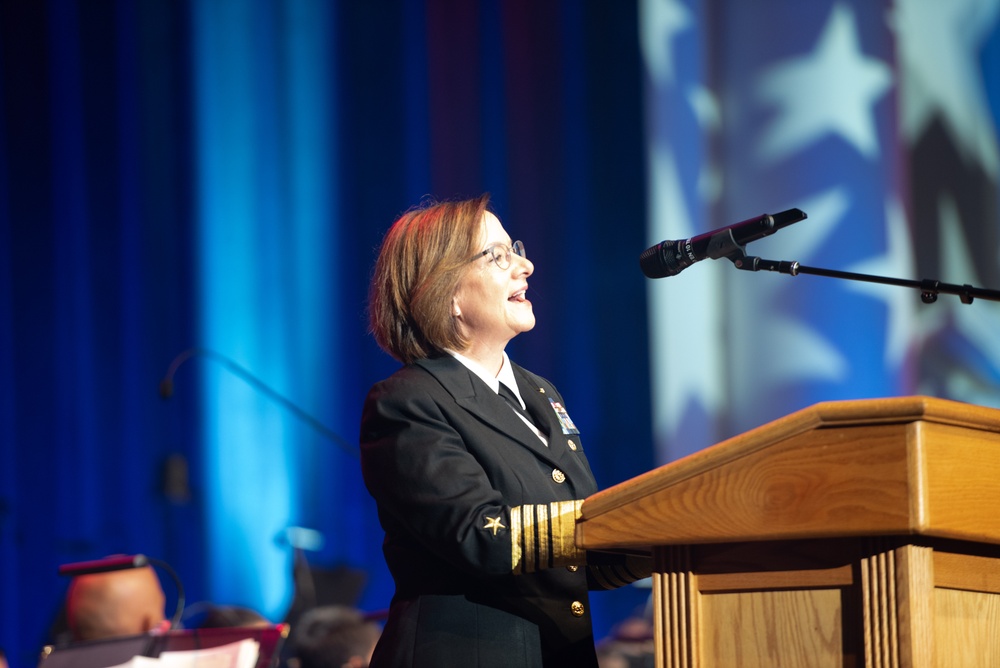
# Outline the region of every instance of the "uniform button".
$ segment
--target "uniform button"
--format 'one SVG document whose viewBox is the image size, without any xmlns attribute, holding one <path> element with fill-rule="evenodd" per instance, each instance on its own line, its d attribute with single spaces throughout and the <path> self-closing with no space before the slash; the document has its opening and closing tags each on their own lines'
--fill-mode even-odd
<svg viewBox="0 0 1000 668">
<path fill-rule="evenodd" d="M 574 601 L 571 605 L 571 612 L 574 616 L 578 617 L 582 617 L 584 615 L 585 611 L 584 607 L 582 603 L 578 601 Z"/>
<path fill-rule="evenodd" d="M 575 451 L 577 450 L 577 446 L 575 442 L 573 440 L 569 439 L 568 438 L 567 443 L 567 444 L 570 450 Z"/>
<path fill-rule="evenodd" d="M 579 568 L 579 566 L 575 565 L 567 565 L 567 570 L 571 572 L 577 572 Z"/>
<path fill-rule="evenodd" d="M 554 481 L 559 484 L 563 483 L 566 479 L 565 475 L 560 469 L 556 468 L 552 471 L 551 477 Z"/>
</svg>

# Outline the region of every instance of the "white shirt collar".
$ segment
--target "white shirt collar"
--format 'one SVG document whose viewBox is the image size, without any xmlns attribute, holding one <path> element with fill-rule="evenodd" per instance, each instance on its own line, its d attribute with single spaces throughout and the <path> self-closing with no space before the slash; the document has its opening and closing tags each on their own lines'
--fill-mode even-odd
<svg viewBox="0 0 1000 668">
<path fill-rule="evenodd" d="M 450 354 L 480 378 L 495 392 L 499 393 L 499 383 L 501 382 L 510 389 L 517 398 L 522 408 L 526 407 L 521 397 L 509 358 L 504 350 L 503 355 L 501 370 L 494 376 L 487 371 L 477 362 L 455 351 L 446 350 Z"/>
<path fill-rule="evenodd" d="M 501 369 L 495 377 L 489 373 L 479 364 L 471 359 L 451 350 L 446 351 L 480 378 L 495 392 L 499 395 L 499 383 L 501 382 L 510 389 L 521 405 L 522 409 L 526 409 L 524 402 L 520 395 L 514 375 L 512 366 L 506 352 L 503 352 L 503 357 Z M 529 420 L 523 414 L 513 411 L 515 415 L 524 422 L 539 439 L 543 445 L 548 446 L 548 438 Z"/>
</svg>

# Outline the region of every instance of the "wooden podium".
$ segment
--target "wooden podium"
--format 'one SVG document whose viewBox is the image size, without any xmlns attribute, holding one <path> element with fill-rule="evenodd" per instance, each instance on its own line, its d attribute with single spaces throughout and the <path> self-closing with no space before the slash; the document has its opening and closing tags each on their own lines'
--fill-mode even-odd
<svg viewBox="0 0 1000 668">
<path fill-rule="evenodd" d="M 589 497 L 584 503 L 576 541 L 590 550 L 652 550 L 654 558 L 653 594 L 657 668 L 734 667 L 963 667 L 1000 666 L 1000 410 L 920 396 L 817 404 Z"/>
</svg>

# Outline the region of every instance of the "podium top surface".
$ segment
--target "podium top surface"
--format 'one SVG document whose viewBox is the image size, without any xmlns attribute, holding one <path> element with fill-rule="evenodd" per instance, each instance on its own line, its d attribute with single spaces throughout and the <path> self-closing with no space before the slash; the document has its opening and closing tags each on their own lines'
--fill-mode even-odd
<svg viewBox="0 0 1000 668">
<path fill-rule="evenodd" d="M 651 545 L 914 534 L 1000 544 L 1000 518 L 990 511 L 1000 503 L 1000 410 L 923 396 L 818 403 L 595 494 L 584 501 L 576 541 L 587 549 L 648 549 Z"/>
</svg>

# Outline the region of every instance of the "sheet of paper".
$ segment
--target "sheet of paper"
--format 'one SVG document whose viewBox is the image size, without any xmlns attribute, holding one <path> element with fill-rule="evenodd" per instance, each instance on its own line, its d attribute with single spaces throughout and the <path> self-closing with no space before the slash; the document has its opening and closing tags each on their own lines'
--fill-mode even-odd
<svg viewBox="0 0 1000 668">
<path fill-rule="evenodd" d="M 128 668 L 150 668 L 154 667 L 163 668 L 255 668 L 259 655 L 259 643 L 255 640 L 249 638 L 236 642 L 211 648 L 182 651 L 166 651 L 161 653 L 157 659 L 150 659 L 158 663 L 150 664 L 137 664 Z"/>
<path fill-rule="evenodd" d="M 158 658 L 145 657 L 143 656 L 136 656 L 124 663 L 109 667 L 110 668 L 155 668 L 160 666 Z"/>
</svg>

